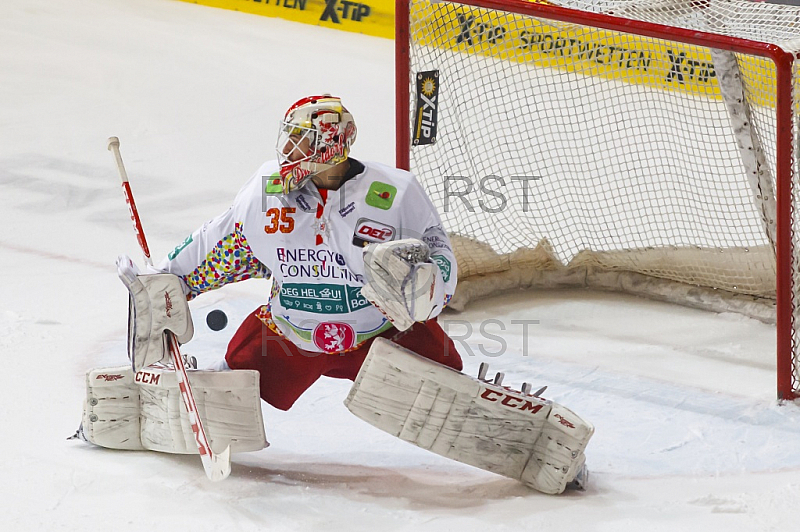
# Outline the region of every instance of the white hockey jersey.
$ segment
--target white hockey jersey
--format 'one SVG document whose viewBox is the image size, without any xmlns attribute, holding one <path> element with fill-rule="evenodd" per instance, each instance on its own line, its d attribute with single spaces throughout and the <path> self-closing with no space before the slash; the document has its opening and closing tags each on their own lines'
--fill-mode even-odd
<svg viewBox="0 0 800 532">
<path fill-rule="evenodd" d="M 344 183 L 337 191 L 319 189 L 312 183 L 287 195 L 281 193 L 277 160 L 264 164 L 241 189 L 229 210 L 205 224 L 191 235 L 159 265 L 159 269 L 179 275 L 190 289 L 189 298 L 229 283 L 256 277 L 273 279 L 270 301 L 259 314 L 263 322 L 305 350 L 331 353 L 348 351 L 392 326 L 384 315 L 360 294 L 365 281 L 362 253 L 365 244 L 407 238 L 417 238 L 427 243 L 445 286 L 445 298 L 433 314 L 437 316 L 456 289 L 457 268 L 450 242 L 435 208 L 417 180 L 411 173 L 377 163 L 364 163 L 364 170 Z M 350 159 L 355 168 L 363 164 Z"/>
</svg>

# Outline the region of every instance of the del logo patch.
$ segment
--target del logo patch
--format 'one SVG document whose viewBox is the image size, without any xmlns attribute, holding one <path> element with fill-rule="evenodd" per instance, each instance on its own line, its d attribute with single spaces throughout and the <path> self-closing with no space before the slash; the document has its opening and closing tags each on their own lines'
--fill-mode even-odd
<svg viewBox="0 0 800 532">
<path fill-rule="evenodd" d="M 354 347 L 356 337 L 354 329 L 349 324 L 336 322 L 319 323 L 313 331 L 313 339 L 316 346 L 325 352 L 330 353 L 337 353 Z"/>
<path fill-rule="evenodd" d="M 366 204 L 383 210 L 387 210 L 391 208 L 397 192 L 396 187 L 382 182 L 375 181 L 371 185 L 369 189 L 365 200 Z"/>
<path fill-rule="evenodd" d="M 381 243 L 393 240 L 396 232 L 394 227 L 372 220 L 365 218 L 360 218 L 357 223 L 355 229 L 352 244 L 358 247 L 363 247 L 370 243 Z"/>
</svg>

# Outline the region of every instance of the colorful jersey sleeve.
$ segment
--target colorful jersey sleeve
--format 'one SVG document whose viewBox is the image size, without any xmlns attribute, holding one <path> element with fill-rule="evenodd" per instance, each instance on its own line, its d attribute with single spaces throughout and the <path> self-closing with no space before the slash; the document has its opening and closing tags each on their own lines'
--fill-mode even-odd
<svg viewBox="0 0 800 532">
<path fill-rule="evenodd" d="M 160 263 L 158 269 L 178 275 L 183 280 L 189 291 L 187 296 L 190 300 L 202 293 L 215 289 L 230 283 L 252 278 L 269 278 L 271 272 L 253 253 L 244 234 L 241 220 L 237 220 L 236 209 L 232 208 L 208 222 L 192 234 Z"/>
</svg>

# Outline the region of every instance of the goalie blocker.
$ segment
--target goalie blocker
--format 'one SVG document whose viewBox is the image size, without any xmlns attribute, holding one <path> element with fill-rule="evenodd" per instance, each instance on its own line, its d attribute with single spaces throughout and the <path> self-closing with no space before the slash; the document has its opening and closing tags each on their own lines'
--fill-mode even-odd
<svg viewBox="0 0 800 532">
<path fill-rule="evenodd" d="M 594 427 L 566 408 L 554 402 L 470 377 L 445 366 L 435 363 L 379 337 L 373 344 L 345 402 L 351 412 L 376 427 L 417 446 L 451 459 L 518 480 L 544 493 L 557 494 L 564 491 L 568 483 L 575 481 L 580 487 L 585 479 L 585 448 L 594 431 Z"/>
<path fill-rule="evenodd" d="M 181 345 L 192 339 L 194 331 L 191 315 L 180 278 L 170 273 L 153 273 L 142 275 L 135 264 L 129 257 L 122 255 L 117 258 L 118 275 L 129 291 L 128 340 L 128 354 L 133 370 L 137 372 L 150 365 L 169 360 L 165 331 L 171 331 Z"/>
</svg>

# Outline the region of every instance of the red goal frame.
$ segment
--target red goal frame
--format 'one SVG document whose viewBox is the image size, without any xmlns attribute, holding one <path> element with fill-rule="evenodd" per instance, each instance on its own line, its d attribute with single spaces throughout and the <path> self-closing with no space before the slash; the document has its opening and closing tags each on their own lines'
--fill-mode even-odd
<svg viewBox="0 0 800 532">
<path fill-rule="evenodd" d="M 773 44 L 629 19 L 522 0 L 465 0 L 455 3 L 491 10 L 495 10 L 623 32 L 645 37 L 656 38 L 769 58 L 776 66 L 776 109 L 777 117 L 776 174 L 775 178 L 777 215 L 776 246 L 777 398 L 783 400 L 792 400 L 800 397 L 800 385 L 794 375 L 793 312 L 791 295 L 794 288 L 792 280 L 792 154 L 793 150 L 792 75 L 794 55 Z M 410 114 L 409 0 L 396 0 L 395 22 L 396 30 L 395 55 L 396 81 L 396 166 L 403 169 L 410 170 L 411 129 Z"/>
</svg>

